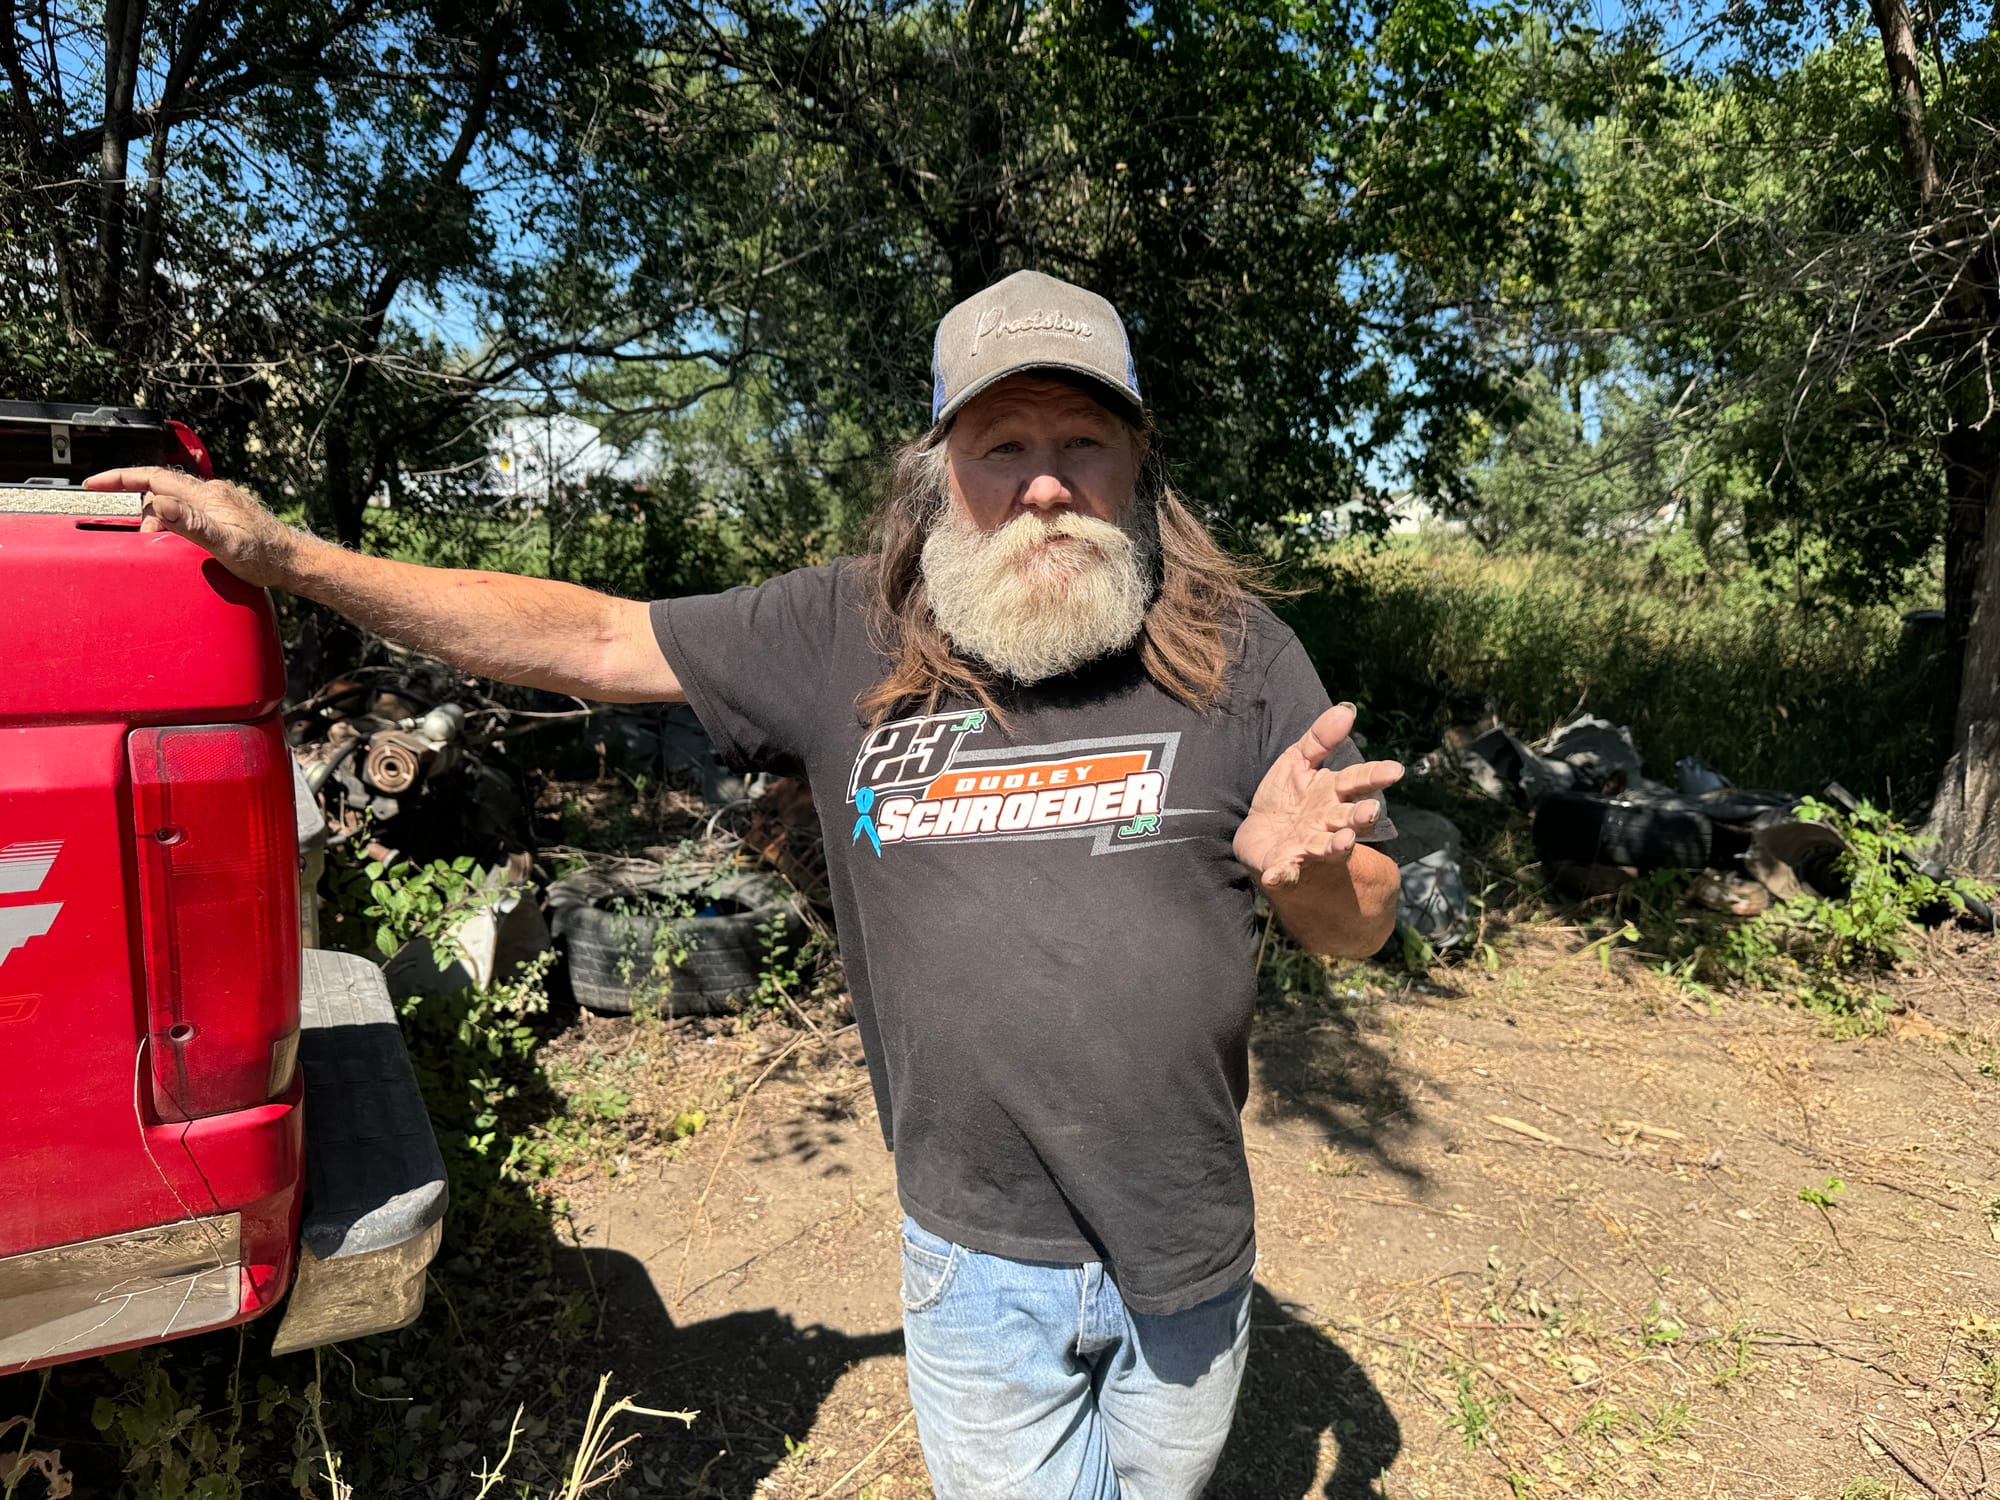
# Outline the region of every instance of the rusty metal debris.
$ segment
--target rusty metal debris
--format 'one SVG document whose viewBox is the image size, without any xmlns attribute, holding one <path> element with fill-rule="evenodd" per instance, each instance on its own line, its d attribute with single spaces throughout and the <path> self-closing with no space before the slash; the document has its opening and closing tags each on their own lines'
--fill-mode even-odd
<svg viewBox="0 0 2000 1500">
<path fill-rule="evenodd" d="M 412 660 L 354 670 L 325 685 L 286 714 L 287 735 L 306 782 L 325 813 L 329 847 L 361 838 L 372 857 L 425 859 L 471 852 L 483 865 L 507 865 L 517 877 L 525 873 L 530 841 L 528 806 L 519 774 L 500 749 L 514 722 L 589 717 L 589 708 L 554 715 L 513 709 L 484 696 L 475 683 L 434 662 Z"/>
</svg>

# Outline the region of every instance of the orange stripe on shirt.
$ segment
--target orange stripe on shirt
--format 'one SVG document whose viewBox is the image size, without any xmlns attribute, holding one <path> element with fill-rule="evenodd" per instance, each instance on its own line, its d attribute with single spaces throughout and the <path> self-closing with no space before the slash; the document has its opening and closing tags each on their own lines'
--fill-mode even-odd
<svg viewBox="0 0 2000 1500">
<path fill-rule="evenodd" d="M 1147 752 L 1127 752 L 1014 765 L 982 766 L 975 768 L 949 771 L 933 780 L 924 792 L 924 800 L 974 795 L 982 791 L 993 794 L 1017 791 L 1079 786 L 1123 779 L 1127 775 L 1147 768 Z"/>
</svg>

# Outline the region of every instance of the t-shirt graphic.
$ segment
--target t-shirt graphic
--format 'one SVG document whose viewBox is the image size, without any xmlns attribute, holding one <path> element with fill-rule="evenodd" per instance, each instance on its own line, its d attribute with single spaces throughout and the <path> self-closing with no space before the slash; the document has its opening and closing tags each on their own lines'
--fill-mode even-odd
<svg viewBox="0 0 2000 1500">
<path fill-rule="evenodd" d="M 986 711 L 970 710 L 895 720 L 873 730 L 856 755 L 846 794 L 856 813 L 851 842 L 865 841 L 879 857 L 887 847 L 910 842 L 1080 838 L 1091 840 L 1091 854 L 1111 853 L 1137 840 L 1158 839 L 1169 813 L 1166 796 L 1180 739 L 1179 731 L 1077 739 L 1031 746 L 991 746 Z"/>
</svg>

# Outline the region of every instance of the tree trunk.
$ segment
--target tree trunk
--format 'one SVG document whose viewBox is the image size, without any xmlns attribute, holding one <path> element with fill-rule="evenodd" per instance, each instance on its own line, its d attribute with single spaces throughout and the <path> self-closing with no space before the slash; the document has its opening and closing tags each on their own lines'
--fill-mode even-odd
<svg viewBox="0 0 2000 1500">
<path fill-rule="evenodd" d="M 1909 10 L 1903 0 L 1870 0 L 1870 8 L 1881 38 L 1903 155 L 1905 175 L 1915 193 L 1919 213 L 1927 212 L 1936 197 L 1939 180 L 1925 119 L 1925 103 L 1917 48 Z"/>
<path fill-rule="evenodd" d="M 158 113 L 148 150 L 139 236 L 133 260 L 135 299 L 134 321 L 140 325 L 138 335 L 142 348 L 150 345 L 145 326 L 151 319 L 153 279 L 160 252 L 160 238 L 164 209 L 164 180 L 170 115 L 163 109 Z"/>
<path fill-rule="evenodd" d="M 1990 475 L 1975 563 L 1969 627 L 1963 648 L 1953 751 L 1931 818 L 1929 831 L 1938 839 L 1947 861 L 1986 876 L 2000 874 L 2000 526 L 1994 515 L 2000 504 L 2000 474 Z"/>
<path fill-rule="evenodd" d="M 325 498 L 328 519 L 342 545 L 361 545 L 366 505 L 383 472 L 397 460 L 393 443 L 377 434 L 372 441 L 372 457 L 365 465 L 357 460 L 341 409 L 369 414 L 375 357 L 380 349 L 388 312 L 409 275 L 415 257 L 407 250 L 394 256 L 382 271 L 362 310 L 349 369 L 337 390 L 327 413 L 327 456 Z M 460 131 L 449 154 L 419 200 L 415 217 L 420 226 L 449 190 L 456 187 L 489 120 L 505 48 L 511 34 L 509 12 L 504 8 L 485 38 Z"/>
<path fill-rule="evenodd" d="M 1944 537 L 1944 598 L 1947 663 L 1946 681 L 1959 682 L 1967 646 L 1971 636 L 1978 593 L 1982 547 L 1990 505 L 1991 482 L 1997 459 L 1985 434 L 1961 422 L 1948 431 L 1940 447 L 1944 459 L 1947 501 Z"/>
<path fill-rule="evenodd" d="M 1984 419 L 1959 411 L 1939 447 L 1946 471 L 1947 511 L 1945 529 L 1946 680 L 1957 686 L 1952 753 L 1935 797 L 1927 830 L 1947 861 L 1983 872 L 2000 872 L 2000 514 L 2000 444 L 1974 423 Z M 1940 174 L 1928 134 L 1918 49 L 1906 0 L 1870 0 L 1870 10 L 1880 35 L 1918 239 L 1937 239 L 1933 217 L 1940 194 Z M 1993 319 L 1993 293 L 1974 276 L 1959 286 L 1951 302 L 1956 321 L 1967 330 L 1967 355 L 1984 364 L 1984 341 Z"/>
<path fill-rule="evenodd" d="M 341 424 L 341 415 L 335 412 L 328 421 L 325 448 L 324 514 L 317 522 L 318 526 L 332 531 L 335 540 L 344 546 L 357 547 L 361 544 L 367 494 L 360 491 L 351 436 Z M 368 367 L 363 365 L 352 372 L 350 385 L 360 384 L 366 377 Z"/>
<path fill-rule="evenodd" d="M 92 317 L 91 335 L 100 346 L 110 346 L 117 332 L 123 283 L 128 151 L 146 0 L 110 0 L 105 17 L 105 129 L 100 151 L 98 244 L 99 248 L 99 284 Z"/>
<path fill-rule="evenodd" d="M 167 145 L 170 128 L 205 41 L 214 25 L 214 8 L 209 0 L 202 0 L 182 23 L 180 44 L 174 49 L 168 72 L 154 110 L 154 122 L 148 149 L 139 237 L 133 260 L 133 280 L 136 291 L 135 321 L 143 326 L 150 321 L 155 271 L 161 254 Z"/>
<path fill-rule="evenodd" d="M 1000 76 L 1007 57 L 1018 44 L 1026 9 L 1015 0 L 972 0 L 965 12 L 964 29 L 970 99 L 965 121 L 965 149 L 960 179 L 955 186 L 950 240 L 943 248 L 950 263 L 953 301 L 968 299 L 998 279 L 1003 266 L 1003 248 L 1008 229 L 1001 176 L 1005 159 L 1006 99 Z"/>
</svg>

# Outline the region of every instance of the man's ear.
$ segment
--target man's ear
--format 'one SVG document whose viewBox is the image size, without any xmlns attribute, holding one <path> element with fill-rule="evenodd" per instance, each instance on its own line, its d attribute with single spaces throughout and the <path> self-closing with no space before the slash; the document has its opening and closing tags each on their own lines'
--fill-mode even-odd
<svg viewBox="0 0 2000 1500">
<path fill-rule="evenodd" d="M 1150 452 L 1152 441 L 1151 435 L 1146 430 L 1127 424 L 1132 437 L 1136 462 L 1139 466 L 1144 464 Z"/>
</svg>

